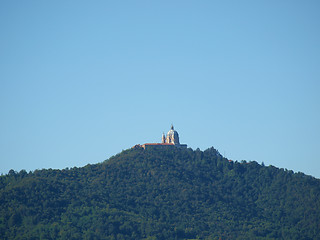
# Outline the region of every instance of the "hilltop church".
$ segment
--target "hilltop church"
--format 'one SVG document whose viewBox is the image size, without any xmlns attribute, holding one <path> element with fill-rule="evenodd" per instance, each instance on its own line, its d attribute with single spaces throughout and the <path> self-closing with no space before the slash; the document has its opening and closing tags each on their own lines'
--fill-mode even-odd
<svg viewBox="0 0 320 240">
<path fill-rule="evenodd" d="M 136 145 L 133 147 L 141 147 L 145 149 L 152 148 L 172 147 L 187 148 L 187 144 L 180 144 L 179 139 L 179 135 L 177 131 L 173 129 L 175 128 L 171 124 L 171 128 L 165 136 L 164 132 L 162 135 L 162 139 L 161 143 L 146 143 L 142 145 Z"/>
</svg>

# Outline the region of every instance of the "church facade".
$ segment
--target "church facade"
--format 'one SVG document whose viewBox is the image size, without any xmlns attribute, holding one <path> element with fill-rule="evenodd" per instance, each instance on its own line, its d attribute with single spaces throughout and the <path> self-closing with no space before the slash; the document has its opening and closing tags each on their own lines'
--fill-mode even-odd
<svg viewBox="0 0 320 240">
<path fill-rule="evenodd" d="M 146 143 L 142 145 L 137 145 L 133 147 L 141 147 L 145 149 L 151 148 L 155 148 L 172 147 L 187 148 L 187 144 L 180 144 L 178 131 L 174 130 L 174 128 L 172 124 L 171 127 L 166 136 L 164 133 L 162 134 L 161 143 Z"/>
<path fill-rule="evenodd" d="M 173 125 L 171 125 L 171 128 L 167 134 L 166 136 L 163 132 L 162 137 L 162 143 L 166 143 L 176 145 L 180 145 L 179 139 L 179 135 L 177 131 L 175 131 Z"/>
</svg>

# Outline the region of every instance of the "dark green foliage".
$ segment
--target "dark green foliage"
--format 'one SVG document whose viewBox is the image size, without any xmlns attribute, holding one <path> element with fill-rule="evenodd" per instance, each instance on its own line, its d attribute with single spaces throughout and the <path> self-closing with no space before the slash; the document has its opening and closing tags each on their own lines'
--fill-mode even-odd
<svg viewBox="0 0 320 240">
<path fill-rule="evenodd" d="M 270 166 L 266 167 L 254 162 L 230 162 L 224 158 L 213 148 L 203 151 L 197 150 L 172 148 L 147 150 L 139 149 L 126 150 L 102 163 L 83 167 L 61 170 L 38 170 L 28 173 L 24 171 L 16 172 L 12 170 L 6 175 L 0 177 L 0 239 L 320 239 L 320 180 L 300 173 L 295 173 Z"/>
</svg>

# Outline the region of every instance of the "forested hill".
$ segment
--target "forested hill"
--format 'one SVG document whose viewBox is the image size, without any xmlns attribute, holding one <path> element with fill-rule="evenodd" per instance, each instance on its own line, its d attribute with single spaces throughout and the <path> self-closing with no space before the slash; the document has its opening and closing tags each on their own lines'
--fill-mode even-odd
<svg viewBox="0 0 320 240">
<path fill-rule="evenodd" d="M 132 149 L 124 151 L 102 163 L 78 168 L 59 170 L 38 170 L 28 173 L 22 170 L 18 173 L 11 171 L 6 175 L 0 177 L 0 239 L 152 239 L 320 239 L 320 180 L 300 173 L 295 173 L 271 166 L 267 167 L 254 162 L 232 162 L 224 158 L 213 148 L 203 151 L 198 150 L 173 148 L 171 149 L 155 150 Z"/>
</svg>

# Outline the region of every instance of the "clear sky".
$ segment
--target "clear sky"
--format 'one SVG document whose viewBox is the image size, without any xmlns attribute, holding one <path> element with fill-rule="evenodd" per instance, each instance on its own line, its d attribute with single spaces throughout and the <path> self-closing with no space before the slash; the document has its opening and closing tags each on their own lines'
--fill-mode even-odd
<svg viewBox="0 0 320 240">
<path fill-rule="evenodd" d="M 93 1 L 13 1 L 5 0 L 0 2 L 0 171 L 4 174 L 11 170 L 53 168 L 79 167 L 100 162 L 138 143 L 160 142 L 162 133 L 169 131 L 172 122 L 180 137 L 180 141 L 195 149 L 204 150 L 213 146 L 229 159 L 253 161 L 308 174 L 320 179 L 320 1 L 269 0 L 263 1 Z"/>
</svg>

